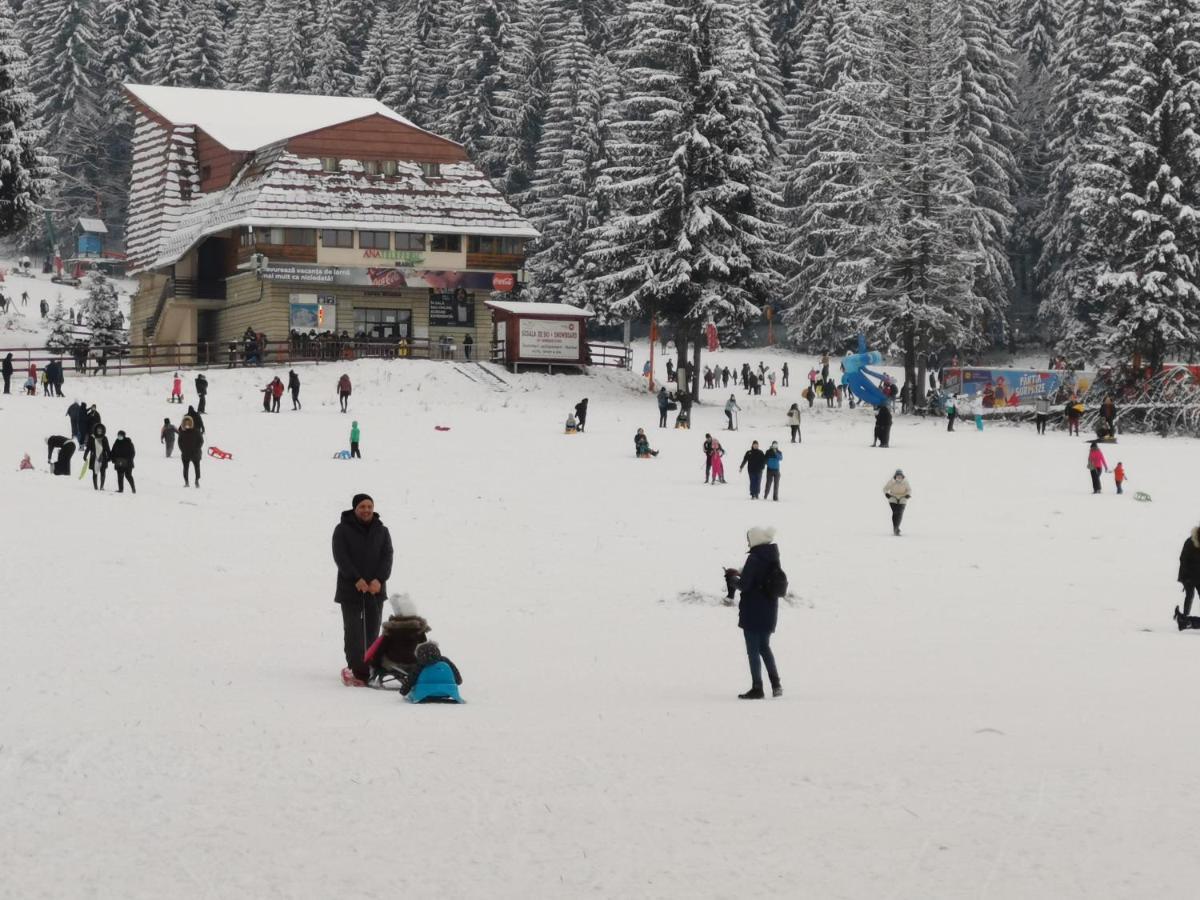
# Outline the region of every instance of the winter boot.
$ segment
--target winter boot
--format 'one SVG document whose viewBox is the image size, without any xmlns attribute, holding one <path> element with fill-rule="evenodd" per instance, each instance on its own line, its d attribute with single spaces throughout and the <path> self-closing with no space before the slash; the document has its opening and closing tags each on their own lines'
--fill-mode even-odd
<svg viewBox="0 0 1200 900">
<path fill-rule="evenodd" d="M 1178 629 L 1182 631 L 1188 629 L 1187 617 L 1181 614 L 1179 607 L 1177 606 L 1174 610 L 1174 618 L 1177 624 Z"/>
<path fill-rule="evenodd" d="M 782 687 L 781 683 L 776 683 L 772 685 L 772 697 L 777 698 L 782 697 L 783 693 Z"/>
<path fill-rule="evenodd" d="M 738 699 L 764 699 L 764 694 L 763 689 L 761 685 L 754 685 L 749 691 L 738 695 Z"/>
<path fill-rule="evenodd" d="M 365 687 L 366 683 L 356 677 L 353 672 L 349 667 L 344 667 L 341 671 L 341 676 L 343 684 L 348 687 Z"/>
</svg>

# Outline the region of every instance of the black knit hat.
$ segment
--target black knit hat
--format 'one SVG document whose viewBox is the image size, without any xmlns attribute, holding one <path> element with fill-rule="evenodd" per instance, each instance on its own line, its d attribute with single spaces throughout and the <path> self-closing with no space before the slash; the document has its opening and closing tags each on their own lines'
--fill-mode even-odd
<svg viewBox="0 0 1200 900">
<path fill-rule="evenodd" d="M 355 494 L 352 500 L 352 508 L 356 508 L 363 500 L 371 500 L 373 504 L 373 499 L 369 494 L 364 493 Z"/>
</svg>

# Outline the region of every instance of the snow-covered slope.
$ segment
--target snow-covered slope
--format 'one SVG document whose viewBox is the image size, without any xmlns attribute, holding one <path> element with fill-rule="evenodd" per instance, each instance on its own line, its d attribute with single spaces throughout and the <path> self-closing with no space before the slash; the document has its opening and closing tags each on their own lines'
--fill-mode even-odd
<svg viewBox="0 0 1200 900">
<path fill-rule="evenodd" d="M 40 301 L 46 299 L 52 315 L 57 300 L 61 298 L 67 311 L 84 312 L 87 295 L 87 280 L 78 288 L 52 282 L 49 275 L 42 274 L 39 267 L 32 278 L 13 274 L 17 267 L 15 258 L 0 258 L 0 267 L 5 273 L 0 289 L 13 302 L 5 312 L 0 312 L 0 348 L 43 347 L 54 325 L 50 318 L 42 319 L 40 312 Z M 120 278 L 112 280 L 118 291 L 118 302 L 121 313 L 128 321 L 131 293 L 136 290 L 136 282 L 131 279 Z M 22 305 L 21 298 L 23 292 L 28 294 L 28 305 Z"/>
<path fill-rule="evenodd" d="M 788 446 L 784 414 L 812 360 L 792 356 L 793 386 L 780 397 L 740 398 L 742 430 L 727 437 L 729 485 L 703 485 L 703 432 L 721 428 L 724 391 L 707 392 L 690 432 L 656 429 L 656 407 L 634 374 L 505 376 L 512 389 L 496 391 L 441 362 L 347 363 L 355 388 L 349 415 L 339 415 L 333 390 L 341 365 L 301 369 L 303 412 L 261 413 L 258 391 L 274 371 L 211 370 L 207 442 L 234 453 L 233 461 L 204 460 L 201 490 L 183 488 L 178 459 L 164 460 L 158 442 L 170 376 L 67 379 L 68 400 L 0 396 L 0 560 L 0 831 L 5 841 L 0 897 L 445 897 L 1184 898 L 1195 890 L 1191 828 L 1200 780 L 1189 751 L 1200 743 L 1200 726 L 1188 706 L 1200 645 L 1170 621 L 1178 547 L 1197 518 L 1196 442 L 1130 436 L 1106 452 L 1154 502 L 1090 493 L 1083 443 L 1060 432 L 1038 438 L 1031 427 L 946 430 L 927 420 L 898 418 L 889 450 L 870 448 L 870 411 L 806 409 L 802 446 Z M 356 491 L 370 492 L 398 547 L 392 590 L 408 590 L 465 676 L 463 707 L 413 707 L 392 694 L 341 687 L 341 632 L 328 539 Z M 738 702 L 749 681 L 735 611 L 719 605 L 722 565 L 741 565 L 748 526 L 774 524 L 795 597 L 781 611 L 775 647 L 787 694 L 781 700 Z M 45 474 L 43 437 L 62 430 L 71 396 L 97 403 L 109 428 L 127 430 L 139 448 L 136 497 Z M 782 501 L 752 503 L 735 468 L 751 439 L 783 442 Z M 915 490 L 902 538 L 893 538 L 881 486 L 899 465 Z M 582 396 L 591 398 L 587 434 L 562 435 L 565 415 Z M 363 461 L 337 461 L 352 419 L 361 423 Z M 631 437 L 644 425 L 660 457 L 635 460 Z M 767 353 L 719 354 L 735 364 Z M 16 471 L 27 450 L 39 471 Z"/>
</svg>

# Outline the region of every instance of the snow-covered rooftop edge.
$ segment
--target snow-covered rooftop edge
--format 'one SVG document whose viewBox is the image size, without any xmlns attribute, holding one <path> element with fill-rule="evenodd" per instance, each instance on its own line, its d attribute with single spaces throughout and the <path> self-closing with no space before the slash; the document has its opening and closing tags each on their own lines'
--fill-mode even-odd
<svg viewBox="0 0 1200 900">
<path fill-rule="evenodd" d="M 372 98 L 344 97 L 176 87 L 127 83 L 122 85 L 132 97 L 174 125 L 195 125 L 230 151 L 252 152 L 275 142 L 372 115 L 379 115 L 453 144 L 451 140 L 421 127 Z"/>
</svg>

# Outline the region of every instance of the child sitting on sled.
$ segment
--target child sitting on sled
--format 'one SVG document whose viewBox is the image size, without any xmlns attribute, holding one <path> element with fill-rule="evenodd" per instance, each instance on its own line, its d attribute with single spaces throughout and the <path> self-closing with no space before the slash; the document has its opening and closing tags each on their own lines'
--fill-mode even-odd
<svg viewBox="0 0 1200 900">
<path fill-rule="evenodd" d="M 453 662 L 442 655 L 436 642 L 428 641 L 416 647 L 416 665 L 404 680 L 401 691 L 412 703 L 463 703 L 458 687 L 462 682 L 462 677 Z"/>
<path fill-rule="evenodd" d="M 394 594 L 389 598 L 394 614 L 383 624 L 380 636 L 365 653 L 365 660 L 371 667 L 370 683 L 381 687 L 390 681 L 399 681 L 402 685 L 404 679 L 417 665 L 416 649 L 425 642 L 430 628 L 426 620 L 417 614 L 415 606 L 407 594 Z"/>
</svg>

